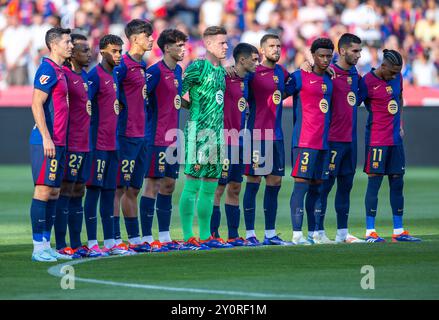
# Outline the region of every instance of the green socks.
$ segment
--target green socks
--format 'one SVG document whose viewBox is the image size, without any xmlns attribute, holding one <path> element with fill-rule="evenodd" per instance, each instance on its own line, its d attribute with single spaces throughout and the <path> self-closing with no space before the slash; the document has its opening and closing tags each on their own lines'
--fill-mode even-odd
<svg viewBox="0 0 439 320">
<path fill-rule="evenodd" d="M 215 193 L 218 183 L 217 181 L 207 181 L 203 180 L 201 184 L 201 188 L 199 197 L 197 205 L 200 240 L 207 240 L 211 236 L 210 231 L 210 227 L 211 217 L 213 209 L 214 203 L 214 197 Z"/>
<path fill-rule="evenodd" d="M 215 191 L 217 187 L 217 181 L 207 181 L 196 179 L 186 179 L 179 205 L 180 214 L 184 240 L 185 241 L 194 236 L 193 231 L 193 225 L 196 197 L 199 190 L 199 194 L 197 206 L 200 237 L 201 240 L 207 240 L 210 236 L 210 222 L 213 208 Z"/>
<path fill-rule="evenodd" d="M 185 241 L 194 236 L 192 227 L 193 227 L 194 210 L 195 206 L 196 197 L 201 185 L 201 180 L 197 179 L 186 179 L 179 204 L 179 210 L 180 214 L 184 240 Z"/>
</svg>

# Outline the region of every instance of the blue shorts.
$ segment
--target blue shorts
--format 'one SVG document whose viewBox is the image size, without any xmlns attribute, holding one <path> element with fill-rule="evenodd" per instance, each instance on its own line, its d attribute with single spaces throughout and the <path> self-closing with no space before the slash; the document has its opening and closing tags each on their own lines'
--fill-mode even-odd
<svg viewBox="0 0 439 320">
<path fill-rule="evenodd" d="M 174 179 L 177 179 L 179 175 L 179 168 L 180 166 L 177 157 L 177 149 L 175 148 L 163 146 L 158 146 L 149 145 L 147 148 L 147 157 L 146 163 L 148 168 L 146 169 L 145 178 L 161 178 L 166 177 Z"/>
<path fill-rule="evenodd" d="M 117 187 L 130 187 L 141 190 L 147 166 L 146 157 L 147 159 L 147 152 L 146 143 L 144 138 L 132 138 L 121 136 L 119 136 L 120 156 L 117 180 Z"/>
<path fill-rule="evenodd" d="M 119 162 L 118 155 L 118 151 L 110 151 L 94 150 L 87 155 L 85 168 L 86 167 L 89 174 L 89 178 L 86 184 L 88 186 L 93 186 L 111 190 L 116 189 L 116 179 L 118 171 Z"/>
<path fill-rule="evenodd" d="M 229 182 L 233 182 L 242 183 L 244 171 L 245 167 L 244 167 L 242 154 L 243 152 L 242 146 L 232 145 L 227 145 L 227 153 L 224 158 L 222 169 L 221 176 L 218 182 L 219 185 L 225 185 L 229 183 Z"/>
<path fill-rule="evenodd" d="M 55 188 L 60 188 L 64 172 L 65 160 L 66 148 L 59 146 L 55 146 L 55 153 L 56 153 L 54 158 L 48 158 L 44 156 L 44 152 L 43 145 L 32 145 L 31 143 L 30 147 L 32 172 L 33 180 L 35 185 L 43 185 Z"/>
<path fill-rule="evenodd" d="M 251 164 L 245 164 L 245 175 L 260 176 L 274 175 L 277 176 L 285 176 L 285 157 L 284 142 L 283 140 L 267 141 L 252 141 L 251 156 Z M 244 153 L 244 160 L 246 159 L 246 155 Z M 245 147 L 244 150 L 245 153 Z"/>
<path fill-rule="evenodd" d="M 403 145 L 387 146 L 366 146 L 366 150 L 364 172 L 368 174 L 397 175 L 403 175 L 405 172 L 405 157 Z"/>
<path fill-rule="evenodd" d="M 328 167 L 329 163 L 329 154 L 328 150 L 320 150 L 308 148 L 302 148 L 298 147 L 293 149 L 291 153 L 292 159 L 293 169 L 291 175 L 292 177 L 313 180 L 324 180 L 328 179 L 329 175 Z"/>
<path fill-rule="evenodd" d="M 351 175 L 355 174 L 357 159 L 357 148 L 356 143 L 352 142 L 333 142 L 329 141 L 329 174 L 332 176 L 338 176 Z"/>
<path fill-rule="evenodd" d="M 72 152 L 66 151 L 66 161 L 64 174 L 63 181 L 82 183 L 84 183 L 88 180 L 90 172 L 86 166 L 86 160 L 88 156 L 89 152 Z"/>
</svg>

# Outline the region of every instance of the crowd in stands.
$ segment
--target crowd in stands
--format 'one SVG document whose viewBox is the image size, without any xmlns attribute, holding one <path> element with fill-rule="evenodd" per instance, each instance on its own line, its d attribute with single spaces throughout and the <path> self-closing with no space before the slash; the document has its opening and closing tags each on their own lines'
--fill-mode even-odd
<svg viewBox="0 0 439 320">
<path fill-rule="evenodd" d="M 290 71 L 294 70 L 306 59 L 311 59 L 308 49 L 313 40 L 319 37 L 329 37 L 336 43 L 339 36 L 345 32 L 352 32 L 363 39 L 364 45 L 358 68 L 362 74 L 379 65 L 383 48 L 394 49 L 401 52 L 405 61 L 403 75 L 406 82 L 414 85 L 439 88 L 439 0 L 333 0 L 123 0 L 0 0 L 0 90 L 12 85 L 30 85 L 42 57 L 48 53 L 44 40 L 45 32 L 53 26 L 62 26 L 88 36 L 93 47 L 93 62 L 98 63 L 98 44 L 100 37 L 109 32 L 124 37 L 124 27 L 127 22 L 136 18 L 147 19 L 153 22 L 155 39 L 166 28 L 175 27 L 190 35 L 184 65 L 205 53 L 199 36 L 205 28 L 211 25 L 222 25 L 226 27 L 229 37 L 228 60 L 231 64 L 232 49 L 238 42 L 247 42 L 257 46 L 262 35 L 269 32 L 279 34 L 283 44 L 281 62 Z M 160 50 L 156 44 L 152 51 L 145 57 L 149 65 L 161 58 Z"/>
</svg>

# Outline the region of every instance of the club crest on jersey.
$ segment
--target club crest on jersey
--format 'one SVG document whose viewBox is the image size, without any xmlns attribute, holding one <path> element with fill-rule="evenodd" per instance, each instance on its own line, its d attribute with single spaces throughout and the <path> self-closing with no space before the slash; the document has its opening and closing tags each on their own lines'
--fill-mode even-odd
<svg viewBox="0 0 439 320">
<path fill-rule="evenodd" d="M 116 83 L 113 83 L 113 88 L 116 93 L 117 91 L 117 87 Z"/>
<path fill-rule="evenodd" d="M 124 176 L 124 181 L 128 181 L 127 182 L 131 180 L 131 174 L 129 173 L 125 173 Z"/>
<path fill-rule="evenodd" d="M 103 177 L 103 174 L 99 173 L 97 176 L 97 180 L 100 181 L 102 181 Z"/>
<path fill-rule="evenodd" d="M 327 86 L 324 82 L 322 85 L 322 92 L 325 93 L 327 92 Z"/>
<path fill-rule="evenodd" d="M 71 176 L 75 177 L 75 175 L 76 177 L 78 173 L 77 169 L 71 169 Z"/>
<path fill-rule="evenodd" d="M 194 170 L 197 172 L 200 170 L 201 166 L 199 164 L 195 164 L 194 166 Z"/>
<path fill-rule="evenodd" d="M 388 104 L 388 112 L 393 115 L 397 113 L 398 111 L 398 105 L 396 101 L 395 100 L 391 100 Z"/>
<path fill-rule="evenodd" d="M 391 86 L 386 86 L 386 90 L 389 95 L 393 94 L 393 90 Z"/>
<path fill-rule="evenodd" d="M 276 84 L 279 83 L 279 79 L 278 76 L 274 75 L 273 74 L 273 79 Z"/>
<path fill-rule="evenodd" d="M 238 102 L 238 108 L 240 112 L 243 112 L 245 110 L 247 103 L 245 98 L 243 97 L 241 97 Z"/>
<path fill-rule="evenodd" d="M 88 87 L 87 83 L 83 83 L 85 91 L 88 92 Z"/>
<path fill-rule="evenodd" d="M 175 109 L 179 110 L 181 107 L 181 97 L 178 95 L 176 95 L 174 99 L 174 105 Z"/>
<path fill-rule="evenodd" d="M 90 100 L 88 100 L 86 104 L 86 110 L 88 115 L 91 116 L 92 114 L 92 104 Z"/>
<path fill-rule="evenodd" d="M 280 90 L 277 90 L 273 93 L 272 98 L 273 101 L 276 105 L 280 104 L 282 98 L 282 94 L 281 94 Z"/>
<path fill-rule="evenodd" d="M 379 162 L 373 162 L 372 165 L 373 168 L 376 169 L 379 167 Z"/>
<path fill-rule="evenodd" d="M 356 97 L 354 92 L 350 91 L 347 95 L 347 101 L 350 106 L 354 107 L 356 103 Z"/>
<path fill-rule="evenodd" d="M 48 80 L 49 80 L 50 76 L 46 75 L 41 75 L 43 76 L 40 76 L 39 80 L 41 85 L 47 84 Z"/>
<path fill-rule="evenodd" d="M 159 165 L 158 169 L 160 173 L 163 173 L 165 170 L 165 165 Z"/>
<path fill-rule="evenodd" d="M 141 72 L 142 77 L 145 77 L 145 73 L 143 69 L 140 69 L 140 74 Z"/>
<path fill-rule="evenodd" d="M 224 95 L 222 90 L 218 90 L 216 93 L 215 97 L 216 101 L 218 104 L 222 104 L 224 100 Z"/>
<path fill-rule="evenodd" d="M 329 163 L 329 169 L 330 171 L 334 171 L 335 169 L 335 164 L 331 163 L 330 165 Z"/>
<path fill-rule="evenodd" d="M 352 85 L 352 77 L 347 77 L 347 83 L 350 85 Z"/>
<path fill-rule="evenodd" d="M 179 87 L 179 83 L 178 79 L 174 79 L 174 84 L 177 89 Z"/>
<path fill-rule="evenodd" d="M 240 88 L 243 93 L 245 86 L 244 82 L 241 81 L 240 84 Z"/>
<path fill-rule="evenodd" d="M 116 115 L 119 115 L 120 109 L 119 105 L 119 101 L 117 99 L 114 101 L 114 105 L 113 108 Z"/>
<path fill-rule="evenodd" d="M 50 173 L 48 177 L 49 180 L 51 181 L 55 181 L 56 179 L 56 173 Z"/>
<path fill-rule="evenodd" d="M 305 165 L 301 165 L 301 169 L 300 169 L 302 173 L 306 173 L 307 171 L 307 166 Z"/>
<path fill-rule="evenodd" d="M 325 99 L 321 99 L 319 103 L 319 107 L 322 113 L 327 113 L 329 109 L 329 104 L 327 100 Z"/>
</svg>

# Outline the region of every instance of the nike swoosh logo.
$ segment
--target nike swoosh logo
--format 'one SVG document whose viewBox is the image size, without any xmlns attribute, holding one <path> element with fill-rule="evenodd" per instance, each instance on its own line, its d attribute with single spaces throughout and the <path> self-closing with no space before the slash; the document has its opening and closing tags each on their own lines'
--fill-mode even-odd
<svg viewBox="0 0 439 320">
<path fill-rule="evenodd" d="M 105 81 L 105 85 L 106 85 L 112 80 L 107 80 L 109 81 Z"/>
<path fill-rule="evenodd" d="M 165 76 L 165 80 L 168 80 L 170 77 L 171 76 Z"/>
<path fill-rule="evenodd" d="M 45 222 L 47 220 L 40 220 L 39 218 L 38 222 Z"/>
<path fill-rule="evenodd" d="M 74 84 L 76 84 L 80 81 L 78 79 L 77 81 L 73 81 Z"/>
<path fill-rule="evenodd" d="M 317 80 L 313 81 L 310 81 L 310 84 L 313 84 L 317 82 Z"/>
<path fill-rule="evenodd" d="M 267 72 L 263 72 L 262 71 L 261 76 L 264 76 L 269 73 Z"/>
<path fill-rule="evenodd" d="M 135 68 L 131 68 L 131 71 L 135 71 Z"/>
<path fill-rule="evenodd" d="M 374 86 L 374 90 L 376 90 L 382 85 L 377 85 L 379 86 Z"/>
</svg>

